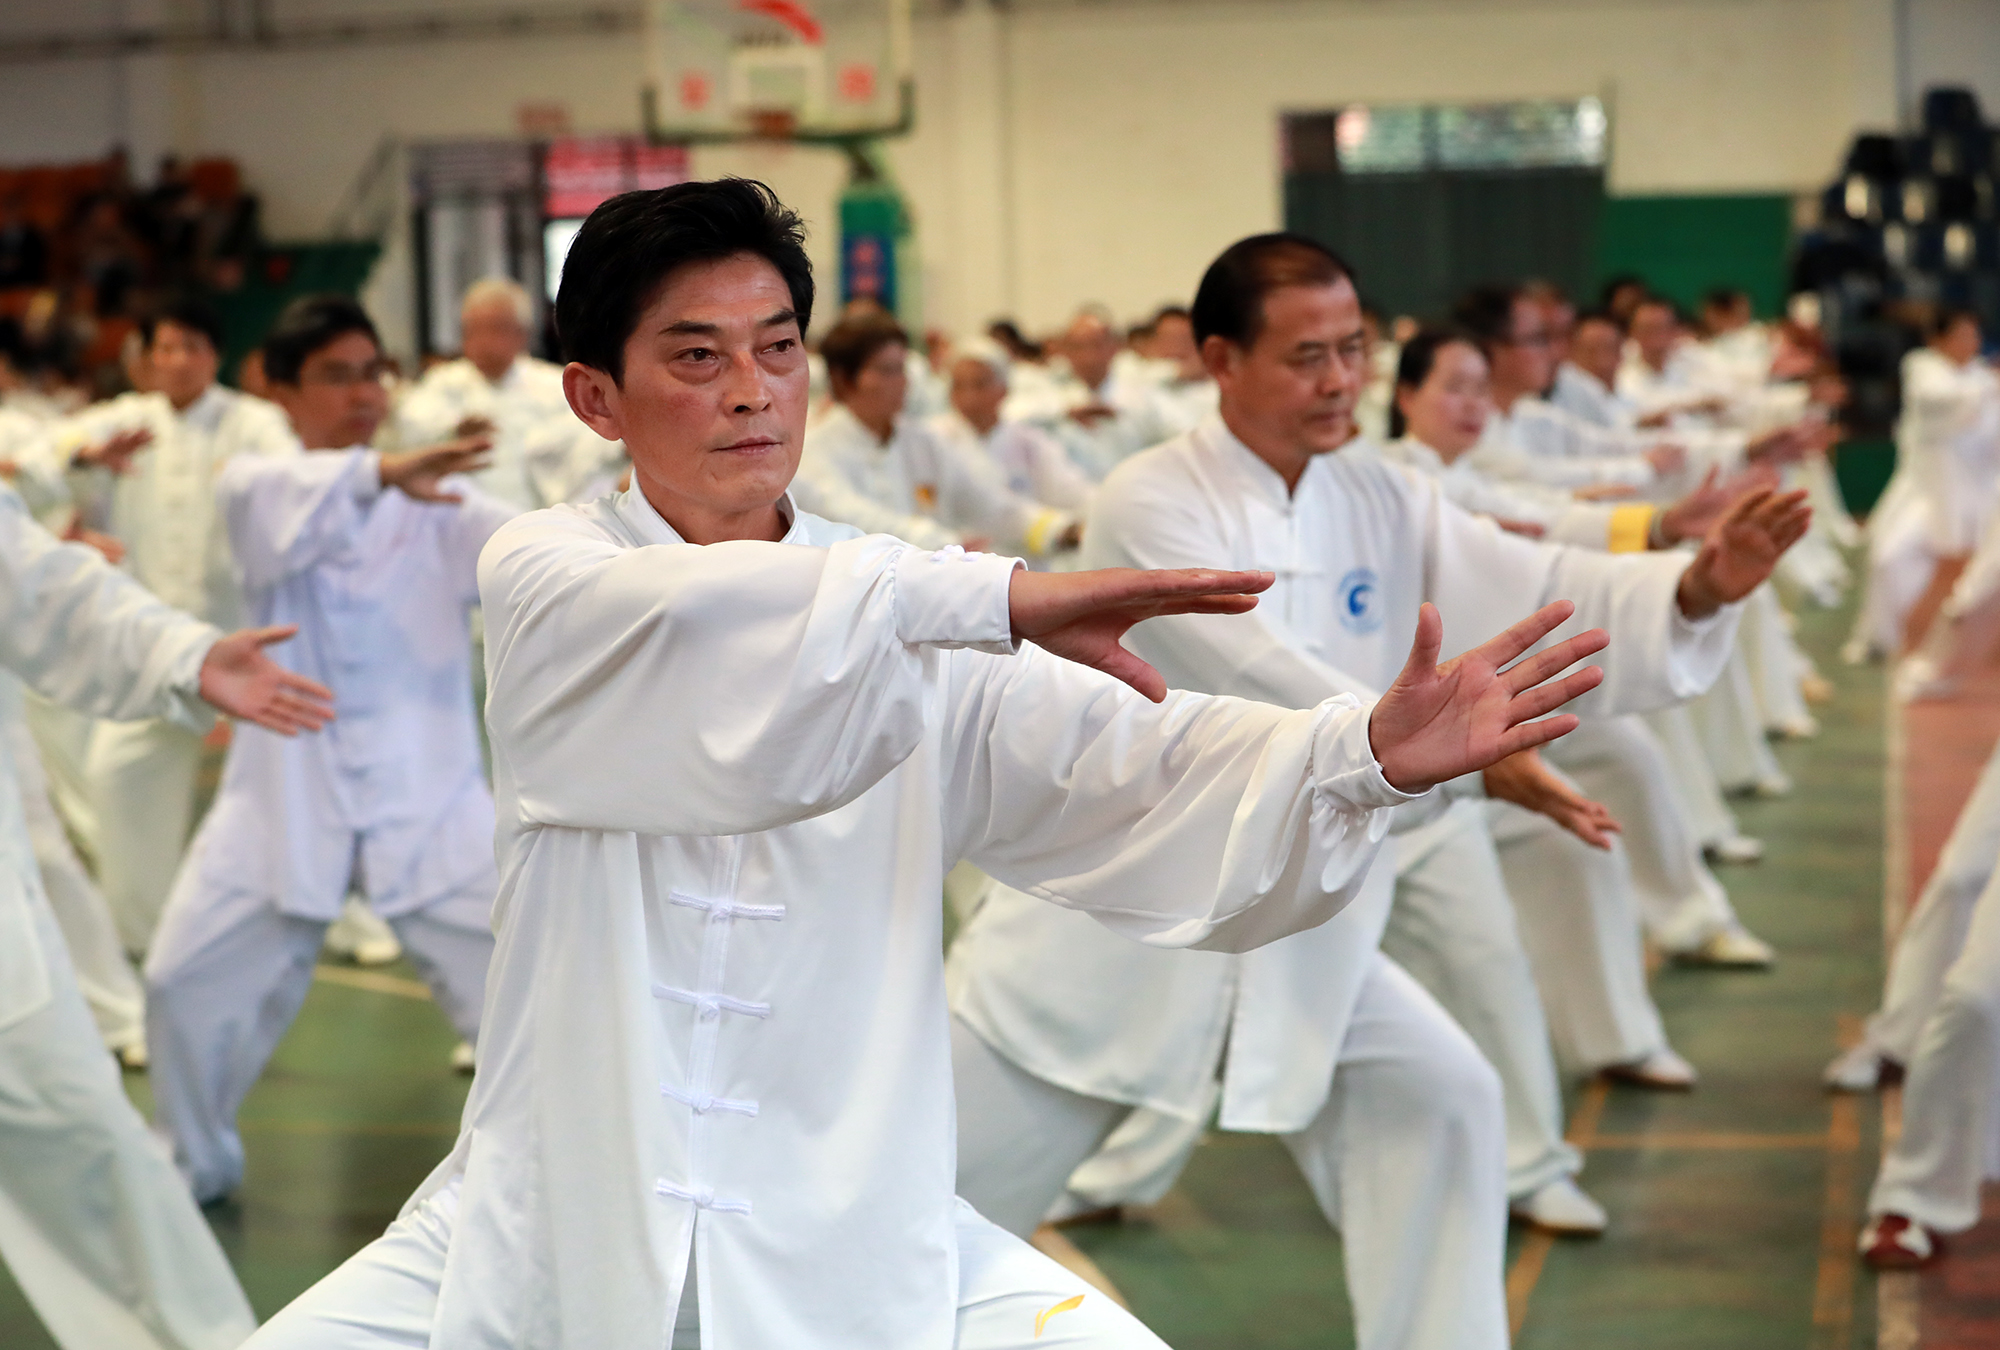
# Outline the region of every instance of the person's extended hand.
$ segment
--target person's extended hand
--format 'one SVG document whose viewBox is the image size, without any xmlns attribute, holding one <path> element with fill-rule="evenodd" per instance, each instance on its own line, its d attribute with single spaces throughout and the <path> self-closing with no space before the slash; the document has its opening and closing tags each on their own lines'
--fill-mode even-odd
<svg viewBox="0 0 2000 1350">
<path fill-rule="evenodd" d="M 1503 531 L 1535 539 L 1543 538 L 1547 532 L 1545 526 L 1540 522 L 1496 516 L 1492 518 L 1495 524 Z"/>
<path fill-rule="evenodd" d="M 1687 453 L 1682 445 L 1671 443 L 1664 443 L 1652 447 L 1643 452 L 1643 457 L 1652 468 L 1656 476 L 1664 478 L 1679 472 L 1686 465 Z"/>
<path fill-rule="evenodd" d="M 1694 561 L 1683 574 L 1676 597 L 1682 614 L 1691 619 L 1705 618 L 1726 604 L 1741 600 L 1770 576 L 1782 554 L 1807 532 L 1812 513 L 1803 490 L 1785 493 L 1765 488 L 1742 497 L 1708 533 Z"/>
<path fill-rule="evenodd" d="M 1446 780 L 1488 767 L 1511 754 L 1543 744 L 1574 729 L 1578 719 L 1570 713 L 1532 721 L 1593 688 L 1603 679 L 1602 670 L 1593 666 L 1556 679 L 1559 672 L 1606 646 L 1609 635 L 1595 628 L 1508 667 L 1574 613 L 1574 604 L 1557 600 L 1483 644 L 1440 666 L 1436 663 L 1443 637 L 1442 621 L 1434 605 L 1423 604 L 1408 662 L 1391 687 L 1376 704 L 1370 720 L 1370 744 L 1387 781 L 1402 792 L 1420 793 Z"/>
<path fill-rule="evenodd" d="M 82 448 L 75 452 L 72 461 L 76 466 L 88 468 L 103 467 L 115 475 L 124 475 L 131 472 L 131 461 L 134 455 L 153 441 L 153 431 L 142 427 L 117 432 L 102 442 Z"/>
<path fill-rule="evenodd" d="M 1760 464 L 1724 480 L 1718 468 L 1711 468 L 1696 489 L 1662 510 L 1660 518 L 1660 535 L 1668 546 L 1703 537 L 1736 501 L 1751 492 L 1775 489 L 1781 485 L 1777 471 L 1769 465 Z"/>
<path fill-rule="evenodd" d="M 1123 634 L 1143 619 L 1170 614 L 1238 614 L 1255 607 L 1257 593 L 1267 589 L 1276 578 L 1269 572 L 1229 572 L 1204 569 L 1159 570 L 1105 569 L 1068 573 L 1014 572 L 1009 590 L 1013 636 L 1037 644 L 1056 655 L 1115 676 L 1155 703 L 1163 700 L 1168 689 L 1160 672 L 1120 645 Z"/>
<path fill-rule="evenodd" d="M 380 477 L 384 489 L 394 487 L 416 501 L 455 504 L 462 500 L 458 495 L 441 491 L 440 480 L 451 475 L 474 472 L 487 467 L 492 441 L 490 434 L 480 433 L 410 451 L 383 453 L 380 457 Z"/>
<path fill-rule="evenodd" d="M 225 714 L 247 720 L 289 737 L 301 730 L 317 731 L 334 716 L 331 691 L 321 684 L 278 665 L 262 649 L 289 639 L 297 633 L 296 625 L 240 630 L 223 638 L 211 647 L 200 668 L 199 691 L 203 699 Z"/>
<path fill-rule="evenodd" d="M 1488 797 L 1506 801 L 1545 816 L 1586 843 L 1598 849 L 1609 850 L 1613 836 L 1623 829 L 1606 806 L 1586 797 L 1550 769 L 1535 749 L 1513 754 L 1484 770 L 1483 781 Z"/>
<path fill-rule="evenodd" d="M 111 535 L 85 527 L 79 518 L 73 517 L 70 524 L 61 536 L 66 542 L 85 544 L 96 551 L 114 566 L 122 562 L 127 551 L 121 540 Z"/>
</svg>

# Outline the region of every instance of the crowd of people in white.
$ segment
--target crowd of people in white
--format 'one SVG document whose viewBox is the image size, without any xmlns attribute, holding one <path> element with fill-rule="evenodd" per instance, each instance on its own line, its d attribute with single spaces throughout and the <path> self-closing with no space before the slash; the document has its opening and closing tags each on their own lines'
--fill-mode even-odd
<svg viewBox="0 0 2000 1350">
<path fill-rule="evenodd" d="M 1809 323 L 1756 323 L 1740 293 L 1716 292 L 1691 325 L 1670 301 L 1626 284 L 1586 311 L 1545 283 L 1475 288 L 1438 324 L 1381 324 L 1334 253 L 1295 235 L 1255 236 L 1220 254 L 1189 307 L 1167 306 L 1128 333 L 1090 307 L 1040 347 L 1013 328 L 919 345 L 879 304 L 852 300 L 806 348 L 813 292 L 796 221 L 760 186 L 731 181 L 614 198 L 579 235 L 556 310 L 568 366 L 530 356 L 531 304 L 513 281 L 482 280 L 463 299 L 464 354 L 404 383 L 354 300 L 307 296 L 279 317 L 241 391 L 217 383 L 221 330 L 199 301 L 168 303 L 142 325 L 125 394 L 60 418 L 0 407 L 1 762 L 0 1254 L 65 1348 L 225 1350 L 252 1335 L 250 1310 L 197 1210 L 243 1181 L 236 1112 L 302 1004 L 323 946 L 367 962 L 409 957 L 464 1040 L 453 1063 L 476 1076 L 460 1143 L 390 1231 L 260 1333 L 258 1347 L 1158 1345 L 1132 1318 L 1017 1240 L 1040 1225 L 1164 1196 L 1207 1128 L 1279 1135 L 1343 1244 L 1361 1346 L 1504 1347 L 1507 1220 L 1581 1238 L 1609 1225 L 1563 1135 L 1563 1079 L 1600 1074 L 1625 1091 L 1689 1091 L 1698 1071 L 1671 1046 L 1646 984 L 1646 945 L 1682 962 L 1755 969 L 1777 958 L 1737 917 L 1715 867 L 1757 859 L 1728 798 L 1790 791 L 1769 739 L 1812 735 L 1827 686 L 1793 638 L 1787 605 L 1840 603 L 1858 530 L 1828 467 L 1843 389 Z M 1828 1082 L 1854 1091 L 1907 1064 L 1906 1129 L 1876 1191 L 1865 1256 L 1915 1262 L 1976 1216 L 2000 1036 L 2000 758 L 1902 941 L 1884 1010 Z M 1948 697 L 2000 634 L 2000 390 L 1971 317 L 1949 313 L 1906 367 L 1901 469 L 1867 530 L 1868 587 L 1852 655 L 1898 655 L 1925 588 L 1958 582 L 1898 685 L 1907 697 Z M 153 1075 L 150 1130 L 123 1097 L 116 1064 Z M 221 750 L 221 787 L 197 822 L 199 766 Z M 1600 647 L 1602 672 L 1557 673 Z"/>
</svg>

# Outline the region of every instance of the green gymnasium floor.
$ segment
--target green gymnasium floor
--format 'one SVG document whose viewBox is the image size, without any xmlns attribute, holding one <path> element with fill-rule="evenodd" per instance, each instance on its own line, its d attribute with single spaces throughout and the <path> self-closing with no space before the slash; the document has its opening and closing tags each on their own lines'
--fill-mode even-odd
<svg viewBox="0 0 2000 1350">
<path fill-rule="evenodd" d="M 1768 842 L 1765 862 L 1722 872 L 1745 921 L 1780 948 L 1780 965 L 1768 975 L 1662 969 L 1655 987 L 1675 1043 L 1704 1073 L 1700 1090 L 1684 1097 L 1582 1088 L 1572 1098 L 1573 1136 L 1589 1150 L 1585 1182 L 1613 1213 L 1610 1234 L 1588 1244 L 1518 1237 L 1510 1245 L 1509 1289 L 1523 1350 L 1565 1347 L 1845 1350 L 1875 1343 L 1874 1284 L 1852 1259 L 1853 1234 L 1877 1152 L 1874 1101 L 1834 1101 L 1819 1091 L 1817 1071 L 1879 994 L 1883 851 L 1881 674 L 1842 668 L 1834 656 L 1846 616 L 1806 613 L 1803 638 L 1839 691 L 1817 740 L 1778 747 L 1799 788 L 1785 801 L 1737 803 L 1744 830 Z M 239 1200 L 211 1217 L 260 1315 L 268 1315 L 380 1230 L 450 1143 L 467 1083 L 446 1070 L 453 1035 L 407 972 L 323 967 L 302 1015 L 243 1112 L 250 1170 Z M 1260 1137 L 1213 1135 L 1168 1201 L 1121 1224 L 1069 1228 L 1064 1236 L 1178 1350 L 1325 1350 L 1352 1345 L 1338 1246 L 1277 1143 Z M 0 1271 L 0 1348 L 45 1350 L 53 1345 Z M 128 1077 L 135 1099 L 146 1106 L 144 1077 Z"/>
</svg>

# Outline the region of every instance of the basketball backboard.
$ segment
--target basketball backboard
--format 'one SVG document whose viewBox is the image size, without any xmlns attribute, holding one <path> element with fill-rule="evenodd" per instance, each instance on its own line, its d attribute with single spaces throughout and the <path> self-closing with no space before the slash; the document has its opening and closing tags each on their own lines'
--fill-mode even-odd
<svg viewBox="0 0 2000 1350">
<path fill-rule="evenodd" d="M 894 134 L 908 128 L 911 111 L 910 0 L 647 0 L 646 46 L 648 134 L 656 141 L 691 143 L 759 137 L 828 142 Z"/>
</svg>

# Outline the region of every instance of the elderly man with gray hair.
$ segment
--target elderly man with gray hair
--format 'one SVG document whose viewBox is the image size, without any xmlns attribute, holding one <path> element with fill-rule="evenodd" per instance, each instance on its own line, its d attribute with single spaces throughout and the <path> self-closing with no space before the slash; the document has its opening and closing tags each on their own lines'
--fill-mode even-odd
<svg viewBox="0 0 2000 1350">
<path fill-rule="evenodd" d="M 528 510 L 574 499 L 595 480 L 607 480 L 603 471 L 622 455 L 620 448 L 593 435 L 572 414 L 562 393 L 561 367 L 529 353 L 534 308 L 527 290 L 508 277 L 483 277 L 466 290 L 460 309 L 461 357 L 430 369 L 396 412 L 399 438 L 403 445 L 425 445 L 486 431 L 494 440 L 491 465 L 473 478 L 483 490 Z"/>
</svg>

